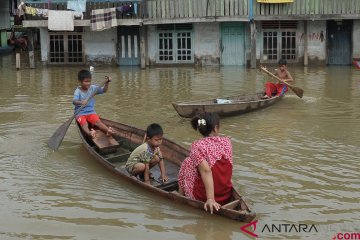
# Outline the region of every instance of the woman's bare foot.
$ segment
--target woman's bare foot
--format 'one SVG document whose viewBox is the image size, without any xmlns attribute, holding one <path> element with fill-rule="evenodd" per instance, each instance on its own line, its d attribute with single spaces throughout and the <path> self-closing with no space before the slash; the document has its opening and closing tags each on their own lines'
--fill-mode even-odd
<svg viewBox="0 0 360 240">
<path fill-rule="evenodd" d="M 260 98 L 262 99 L 267 99 L 271 98 L 267 95 L 265 95 Z"/>
</svg>

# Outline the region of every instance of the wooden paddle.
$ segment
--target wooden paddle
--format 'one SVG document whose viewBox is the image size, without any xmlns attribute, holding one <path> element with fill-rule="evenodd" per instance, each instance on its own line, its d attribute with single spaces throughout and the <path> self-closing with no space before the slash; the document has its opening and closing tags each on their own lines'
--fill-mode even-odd
<svg viewBox="0 0 360 240">
<path fill-rule="evenodd" d="M 303 89 L 291 85 L 286 82 L 273 74 L 274 73 L 269 72 L 266 68 L 261 66 L 260 69 L 264 72 L 268 74 L 270 76 L 278 80 L 289 87 L 298 97 L 302 98 L 303 96 L 303 91 L 304 93 Z"/>
<path fill-rule="evenodd" d="M 59 127 L 50 138 L 48 141 L 48 145 L 51 149 L 56 150 L 57 150 L 62 142 L 65 135 L 69 127 L 73 120 L 76 116 L 86 105 L 83 105 L 79 108 L 78 108 L 74 115 Z M 101 86 L 97 86 L 99 87 L 86 99 L 88 101 L 96 95 L 99 89 L 105 85 L 109 80 L 109 77 L 105 76 L 106 80 L 103 82 Z"/>
</svg>

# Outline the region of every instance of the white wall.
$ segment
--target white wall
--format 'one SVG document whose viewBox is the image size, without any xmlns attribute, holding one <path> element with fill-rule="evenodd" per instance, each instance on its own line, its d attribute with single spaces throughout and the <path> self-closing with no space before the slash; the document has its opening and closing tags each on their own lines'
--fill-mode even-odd
<svg viewBox="0 0 360 240">
<path fill-rule="evenodd" d="M 90 31 L 90 27 L 85 29 L 84 40 L 85 56 L 86 62 L 90 62 L 93 64 L 98 64 L 96 63 L 103 64 L 117 64 L 117 28 L 112 28 L 107 30 L 99 31 Z"/>
<path fill-rule="evenodd" d="M 353 25 L 353 58 L 360 58 L 360 20 L 354 20 Z"/>
<path fill-rule="evenodd" d="M 308 33 L 306 37 L 303 30 L 301 32 L 300 39 L 300 43 L 299 45 L 304 43 L 304 38 L 307 37 L 308 43 L 308 53 L 309 61 L 314 60 L 325 61 L 326 59 L 326 21 L 308 21 Z M 304 51 L 300 52 L 300 56 L 304 56 Z"/>
<path fill-rule="evenodd" d="M 216 65 L 220 64 L 220 58 L 221 54 L 220 49 L 220 35 L 221 37 L 220 28 L 220 24 L 216 22 L 214 23 L 196 23 L 192 26 L 194 26 L 194 47 L 195 63 L 201 65 Z"/>
<path fill-rule="evenodd" d="M 44 61 L 48 61 L 48 53 L 49 49 L 48 42 L 49 35 L 48 32 L 48 28 L 39 28 L 40 30 L 40 37 L 41 55 L 41 61 L 46 62 Z"/>
<path fill-rule="evenodd" d="M 148 49 L 148 60 L 145 62 L 150 62 L 150 65 L 154 64 L 156 61 L 156 45 L 157 47 L 156 38 L 156 26 L 152 25 L 151 26 L 147 26 L 147 37 L 148 41 L 147 45 Z"/>
</svg>

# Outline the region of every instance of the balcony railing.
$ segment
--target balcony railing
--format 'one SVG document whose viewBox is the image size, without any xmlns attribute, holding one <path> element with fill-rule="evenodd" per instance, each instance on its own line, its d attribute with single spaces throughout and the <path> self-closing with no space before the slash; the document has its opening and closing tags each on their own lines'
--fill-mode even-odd
<svg viewBox="0 0 360 240">
<path fill-rule="evenodd" d="M 300 18 L 304 19 L 309 18 L 309 19 L 314 18 L 327 18 L 331 19 L 344 17 L 345 19 L 347 15 L 353 18 L 355 14 L 360 14 L 360 0 L 296 0 L 292 3 L 275 4 L 271 4 L 257 3 L 254 0 L 253 9 L 253 14 L 255 18 L 260 19 L 265 19 L 270 16 L 276 16 L 284 18 L 285 17 Z"/>
<path fill-rule="evenodd" d="M 88 0 L 86 4 L 86 11 L 84 14 L 84 19 L 90 19 L 91 11 L 97 9 L 114 8 L 132 4 L 137 3 L 137 13 L 132 12 L 124 13 L 117 11 L 117 19 L 125 19 L 138 18 L 142 18 L 142 6 L 141 1 L 108 1 L 94 0 L 90 1 Z M 61 0 L 53 0 L 49 1 L 39 0 L 38 1 L 34 0 L 30 1 L 26 1 L 27 5 L 35 8 L 39 8 L 53 10 L 67 10 L 67 1 Z M 43 18 L 26 14 L 26 20 L 38 20 Z"/>
<path fill-rule="evenodd" d="M 175 18 L 190 18 L 213 17 L 248 17 L 249 14 L 248 3 L 249 0 L 147 0 L 146 3 L 146 11 L 144 15 L 145 18 L 151 19 L 166 18 L 164 19 Z"/>
<path fill-rule="evenodd" d="M 128 14 L 118 13 L 118 19 L 131 19 L 152 20 L 164 20 L 163 23 L 168 20 L 189 19 L 202 18 L 205 22 L 207 18 L 228 19 L 232 18 L 236 20 L 240 18 L 247 19 L 253 18 L 256 20 L 289 19 L 338 19 L 345 18 L 360 19 L 360 0 L 296 0 L 292 3 L 272 4 L 259 3 L 255 0 L 140 0 L 136 1 L 112 0 L 88 0 L 87 3 L 86 13 L 84 13 L 84 19 L 90 19 L 91 10 L 115 7 L 136 2 L 138 4 L 137 13 Z M 29 6 L 54 10 L 66 10 L 67 4 L 67 0 L 26 0 Z M 27 15 L 26 20 L 38 20 L 39 17 Z"/>
</svg>

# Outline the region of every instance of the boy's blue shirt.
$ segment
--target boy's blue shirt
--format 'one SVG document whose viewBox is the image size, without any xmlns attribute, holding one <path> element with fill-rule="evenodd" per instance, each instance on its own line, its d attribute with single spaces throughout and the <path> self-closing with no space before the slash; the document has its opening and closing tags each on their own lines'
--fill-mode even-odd
<svg viewBox="0 0 360 240">
<path fill-rule="evenodd" d="M 91 85 L 88 90 L 87 92 L 83 92 L 80 88 L 81 87 L 77 87 L 74 93 L 74 97 L 73 100 L 75 100 L 80 101 L 85 100 L 90 96 L 97 90 L 97 93 L 95 94 L 101 94 L 103 93 L 103 89 L 101 86 L 99 89 L 97 85 Z M 76 115 L 78 116 L 92 114 L 96 114 L 94 107 L 95 103 L 95 99 L 94 97 L 89 100 L 87 105 Z M 82 105 L 75 105 L 74 112 L 76 112 L 81 106 Z"/>
</svg>

